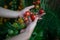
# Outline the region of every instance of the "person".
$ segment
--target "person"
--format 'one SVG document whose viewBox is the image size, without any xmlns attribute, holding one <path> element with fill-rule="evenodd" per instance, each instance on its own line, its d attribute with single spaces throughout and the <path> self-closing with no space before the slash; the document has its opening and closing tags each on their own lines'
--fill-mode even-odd
<svg viewBox="0 0 60 40">
<path fill-rule="evenodd" d="M 20 34 L 11 38 L 5 39 L 8 40 L 28 40 L 30 37 L 37 23 L 38 19 L 43 19 L 41 18 L 40 18 L 37 16 L 34 21 L 30 23 L 23 33 Z M 2 8 L 1 6 L 0 9 L 0 17 L 10 18 L 14 18 L 23 17 L 23 14 L 27 11 L 28 11 L 32 8 L 34 8 L 34 5 L 27 7 L 20 11 L 14 11 Z"/>
</svg>

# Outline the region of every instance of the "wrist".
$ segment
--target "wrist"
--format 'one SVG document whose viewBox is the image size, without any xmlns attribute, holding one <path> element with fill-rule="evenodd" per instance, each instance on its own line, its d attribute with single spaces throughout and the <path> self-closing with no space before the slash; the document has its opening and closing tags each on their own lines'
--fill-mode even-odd
<svg viewBox="0 0 60 40">
<path fill-rule="evenodd" d="M 23 15 L 21 11 L 19 12 L 18 13 L 18 17 L 23 17 Z"/>
</svg>

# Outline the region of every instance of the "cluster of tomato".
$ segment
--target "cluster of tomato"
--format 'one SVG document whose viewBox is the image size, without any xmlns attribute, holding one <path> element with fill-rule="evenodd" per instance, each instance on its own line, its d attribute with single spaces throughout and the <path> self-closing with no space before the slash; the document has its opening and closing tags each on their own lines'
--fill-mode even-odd
<svg viewBox="0 0 60 40">
<path fill-rule="evenodd" d="M 26 23 L 29 19 L 30 17 L 31 21 L 34 21 L 36 17 L 37 14 L 35 14 L 29 11 L 26 11 L 24 15 L 24 20 Z M 40 0 L 35 1 L 37 2 L 33 2 L 33 3 L 35 6 L 35 8 L 39 8 Z M 41 8 L 38 13 L 39 16 L 44 13 L 45 13 L 43 9 Z M 28 17 L 29 17 L 29 18 L 28 19 Z"/>
<path fill-rule="evenodd" d="M 17 29 L 15 30 L 8 30 L 8 34 L 10 34 L 8 36 L 15 34 L 15 35 L 21 32 L 17 30 L 21 30 L 25 28 L 26 28 L 30 21 L 33 22 L 35 20 L 36 16 L 36 15 L 40 16 L 44 13 L 45 13 L 43 9 L 40 8 L 39 12 L 36 14 L 30 11 L 26 11 L 23 16 L 23 18 L 19 18 L 18 21 L 12 24 L 13 28 Z M 34 5 L 40 4 L 40 1 L 39 0 L 34 3 L 38 3 Z"/>
<path fill-rule="evenodd" d="M 28 16 L 30 16 L 31 20 L 34 21 L 36 17 L 36 15 L 40 15 L 39 16 L 44 13 L 45 13 L 43 9 L 40 9 L 38 13 L 39 14 L 35 14 L 29 11 L 26 11 L 24 15 L 24 20 L 27 21 L 28 21 Z"/>
<path fill-rule="evenodd" d="M 26 11 L 24 15 L 24 20 L 26 23 L 29 19 L 27 18 L 30 17 L 33 22 L 36 16 L 32 13 L 30 11 Z"/>
</svg>

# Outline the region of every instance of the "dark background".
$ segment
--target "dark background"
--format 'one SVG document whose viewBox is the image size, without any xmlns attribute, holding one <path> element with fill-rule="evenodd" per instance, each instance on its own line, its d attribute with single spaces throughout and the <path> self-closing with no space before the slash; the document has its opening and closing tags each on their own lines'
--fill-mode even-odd
<svg viewBox="0 0 60 40">
<path fill-rule="evenodd" d="M 31 40 L 60 40 L 60 0 L 40 0 L 41 5 L 40 3 L 41 8 L 43 8 L 45 10 L 46 14 L 47 15 L 43 16 L 43 19 L 42 20 L 38 20 L 36 27 L 33 33 L 32 34 L 31 38 L 29 39 Z M 0 0 L 0 6 L 5 7 L 3 6 L 7 6 L 7 9 L 16 10 L 20 10 L 24 8 L 33 4 L 33 1 L 37 1 L 35 0 L 14 0 L 16 1 L 12 0 L 8 0 L 9 1 L 5 0 Z M 9 4 L 11 1 L 14 3 L 10 5 Z M 22 6 L 22 8 L 20 9 L 17 7 Z M 20 4 L 18 3 L 22 3 L 22 5 Z M 16 2 L 16 3 L 15 4 L 15 2 Z M 16 7 L 15 8 L 15 6 L 16 6 Z M 50 39 L 48 39 L 48 38 L 49 38 Z"/>
</svg>

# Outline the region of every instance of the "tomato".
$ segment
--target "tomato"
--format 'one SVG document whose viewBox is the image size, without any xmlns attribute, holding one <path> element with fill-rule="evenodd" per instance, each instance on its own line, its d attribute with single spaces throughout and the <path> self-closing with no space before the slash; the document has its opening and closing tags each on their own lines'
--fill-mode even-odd
<svg viewBox="0 0 60 40">
<path fill-rule="evenodd" d="M 39 1 L 41 0 L 36 0 Z"/>
<path fill-rule="evenodd" d="M 37 4 L 40 4 L 40 1 L 36 1 Z"/>
<path fill-rule="evenodd" d="M 26 17 L 30 16 L 30 11 L 26 11 L 24 15 L 24 17 Z"/>
<path fill-rule="evenodd" d="M 39 14 L 45 13 L 44 12 L 44 10 L 42 8 L 40 11 L 39 9 Z"/>
<path fill-rule="evenodd" d="M 36 17 L 34 14 L 30 14 L 32 15 L 30 17 L 32 21 L 34 21 Z"/>
<path fill-rule="evenodd" d="M 4 8 L 7 9 L 9 7 L 6 5 L 4 5 Z"/>
<path fill-rule="evenodd" d="M 16 22 L 11 25 L 16 28 L 18 27 L 18 26 Z"/>
<path fill-rule="evenodd" d="M 9 35 L 11 35 L 15 32 L 13 30 L 9 29 L 8 32 Z"/>
<path fill-rule="evenodd" d="M 24 23 L 24 20 L 21 18 L 19 18 L 18 21 L 20 23 Z"/>
<path fill-rule="evenodd" d="M 36 2 L 33 2 L 34 5 L 36 5 Z"/>
<path fill-rule="evenodd" d="M 39 8 L 39 5 L 35 5 L 35 8 Z"/>
<path fill-rule="evenodd" d="M 28 18 L 26 17 L 24 17 L 24 22 L 27 22 L 28 20 Z"/>
<path fill-rule="evenodd" d="M 14 30 L 14 34 L 12 35 L 16 35 L 20 32 L 18 30 Z"/>
<path fill-rule="evenodd" d="M 20 25 L 22 30 L 24 27 L 25 29 L 25 24 L 24 23 Z"/>
</svg>

